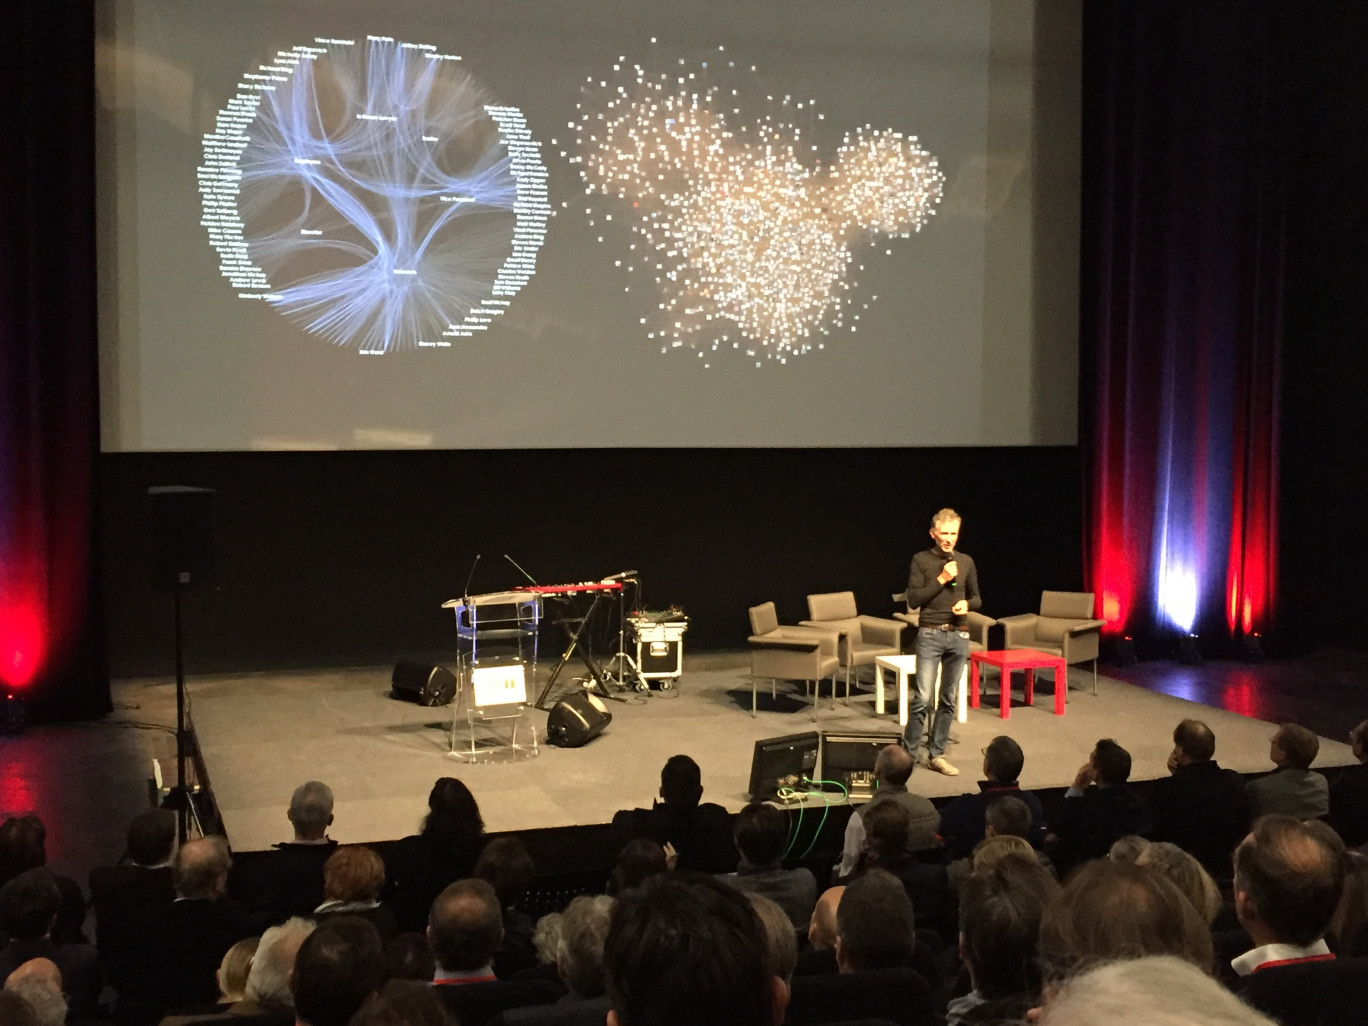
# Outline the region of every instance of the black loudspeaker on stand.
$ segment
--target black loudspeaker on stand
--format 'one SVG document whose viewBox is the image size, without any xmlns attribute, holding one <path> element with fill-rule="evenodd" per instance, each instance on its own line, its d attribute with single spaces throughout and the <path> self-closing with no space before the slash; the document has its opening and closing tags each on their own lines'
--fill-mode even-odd
<svg viewBox="0 0 1368 1026">
<path fill-rule="evenodd" d="M 443 706 L 451 702 L 457 689 L 456 679 L 449 671 L 438 665 L 417 663 L 409 660 L 401 659 L 395 665 L 391 680 L 392 686 L 391 697 L 412 702 L 425 706 Z"/>
<path fill-rule="evenodd" d="M 186 714 L 182 627 L 182 596 L 184 592 L 213 586 L 216 574 L 214 538 L 215 490 L 206 488 L 174 485 L 148 487 L 148 529 L 151 581 L 154 588 L 171 591 L 173 595 L 173 636 L 177 710 L 177 770 L 172 802 L 178 813 L 178 837 L 183 844 L 187 839 L 190 819 L 194 813 L 186 772 L 189 743 Z"/>
<path fill-rule="evenodd" d="M 547 743 L 566 748 L 580 747 L 597 737 L 612 720 L 612 716 L 605 705 L 595 696 L 586 692 L 571 695 L 555 704 L 548 714 L 546 737 Z"/>
</svg>

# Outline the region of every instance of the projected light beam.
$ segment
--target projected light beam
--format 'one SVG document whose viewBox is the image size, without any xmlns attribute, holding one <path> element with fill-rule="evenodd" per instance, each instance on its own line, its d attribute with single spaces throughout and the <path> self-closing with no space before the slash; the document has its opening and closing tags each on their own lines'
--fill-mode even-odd
<svg viewBox="0 0 1368 1026">
<path fill-rule="evenodd" d="M 550 212 L 546 197 L 546 171 L 523 116 L 516 108 L 493 104 L 456 58 L 430 47 L 371 35 L 360 46 L 353 40 L 321 39 L 277 53 L 275 62 L 245 76 L 238 95 L 218 114 L 215 131 L 205 136 L 200 181 L 206 229 L 220 257 L 220 270 L 243 298 L 265 301 L 312 334 L 370 355 L 410 348 L 450 348 L 452 340 L 484 330 L 532 276 Z"/>
<path fill-rule="evenodd" d="M 866 127 L 847 133 L 827 168 L 791 118 L 814 118 L 811 102 L 766 98 L 777 111 L 734 129 L 719 108 L 737 102 L 738 90 L 700 81 L 710 76 L 729 83 L 738 79 L 734 61 L 708 71 L 708 62 L 673 73 L 650 73 L 620 57 L 612 81 L 589 81 L 576 123 L 577 153 L 569 159 L 579 164 L 587 193 L 617 200 L 613 207 L 589 212 L 596 223 L 623 211 L 646 251 L 629 262 L 628 272 L 645 271 L 658 296 L 658 313 L 649 336 L 668 348 L 734 348 L 780 360 L 822 345 L 818 338 L 844 326 L 855 331 L 858 312 L 847 318 L 854 283 L 855 248 L 880 236 L 907 236 L 926 225 L 942 195 L 944 178 L 934 157 L 911 136 Z"/>
</svg>

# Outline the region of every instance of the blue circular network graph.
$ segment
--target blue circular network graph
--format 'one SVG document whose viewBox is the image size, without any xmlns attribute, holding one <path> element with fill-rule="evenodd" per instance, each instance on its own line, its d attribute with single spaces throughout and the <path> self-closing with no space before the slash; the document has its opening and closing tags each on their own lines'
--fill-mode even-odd
<svg viewBox="0 0 1368 1026">
<path fill-rule="evenodd" d="M 278 52 L 273 62 L 244 75 L 236 94 L 218 114 L 214 131 L 206 135 L 199 181 L 205 225 L 222 273 L 242 299 L 267 303 L 314 336 L 367 355 L 452 346 L 454 341 L 486 329 L 530 279 L 551 211 L 546 196 L 546 170 L 520 110 L 496 104 L 456 57 L 429 46 L 370 35 L 361 40 L 322 38 Z"/>
</svg>

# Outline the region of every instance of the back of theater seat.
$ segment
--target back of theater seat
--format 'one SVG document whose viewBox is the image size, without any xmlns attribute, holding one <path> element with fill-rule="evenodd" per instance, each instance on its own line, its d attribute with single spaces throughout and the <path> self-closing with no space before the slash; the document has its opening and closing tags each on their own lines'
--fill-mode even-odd
<svg viewBox="0 0 1368 1026">
<path fill-rule="evenodd" d="M 547 980 L 534 979 L 530 980 L 512 980 L 481 983 L 436 985 L 435 989 L 450 1012 L 454 1014 L 461 1026 L 484 1026 L 501 1013 L 514 1008 L 550 1004 L 559 1000 L 565 993 L 563 988 Z"/>
<path fill-rule="evenodd" d="M 1285 1026 L 1360 1026 L 1365 1020 L 1365 1011 L 1368 1007 L 1368 958 L 1346 958 L 1320 962 L 1299 963 L 1265 968 L 1239 980 L 1233 989 L 1248 1003 Z"/>
<path fill-rule="evenodd" d="M 933 993 L 930 984 L 916 971 L 902 967 L 831 975 L 795 976 L 792 982 L 790 999 L 785 1026 L 809 1026 L 864 1019 L 884 1019 L 899 1026 L 932 1026 L 935 1022 Z"/>
</svg>

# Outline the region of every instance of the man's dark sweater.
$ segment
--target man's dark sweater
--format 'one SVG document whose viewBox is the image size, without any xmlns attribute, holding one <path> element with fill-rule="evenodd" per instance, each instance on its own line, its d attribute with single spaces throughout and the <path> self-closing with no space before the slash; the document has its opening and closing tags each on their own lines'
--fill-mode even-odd
<svg viewBox="0 0 1368 1026">
<path fill-rule="evenodd" d="M 972 557 L 957 551 L 950 555 L 935 546 L 915 554 L 911 564 L 906 602 L 909 608 L 920 609 L 919 623 L 920 627 L 935 627 L 945 624 L 963 626 L 965 618 L 952 613 L 952 608 L 959 600 L 967 600 L 971 611 L 979 609 L 982 603 L 978 585 L 976 567 Z M 941 584 L 938 578 L 945 566 L 952 559 L 958 563 L 958 574 L 952 587 L 948 584 Z"/>
</svg>

